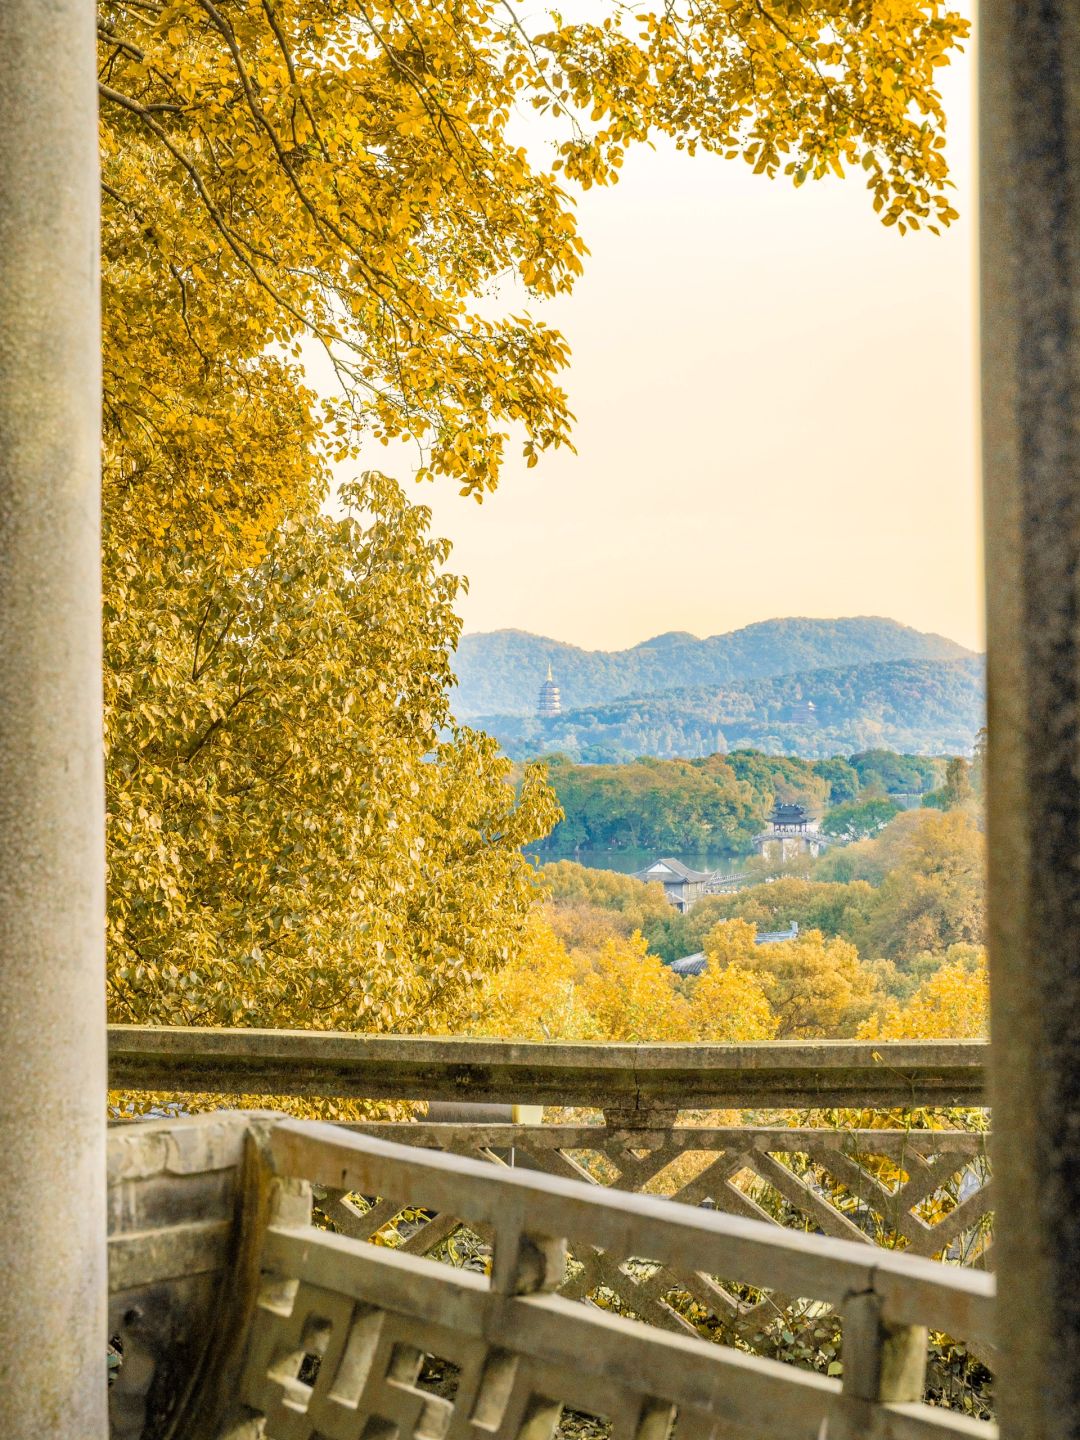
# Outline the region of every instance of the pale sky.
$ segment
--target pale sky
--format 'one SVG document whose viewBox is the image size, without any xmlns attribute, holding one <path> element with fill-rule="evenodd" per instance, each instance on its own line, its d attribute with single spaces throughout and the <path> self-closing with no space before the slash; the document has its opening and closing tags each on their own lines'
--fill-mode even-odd
<svg viewBox="0 0 1080 1440">
<path fill-rule="evenodd" d="M 590 648 L 622 648 L 669 629 L 708 635 L 776 616 L 885 615 L 981 649 L 983 642 L 977 499 L 972 54 L 971 45 L 944 79 L 950 122 L 948 148 L 961 218 L 941 240 L 923 232 L 902 237 L 879 224 L 860 176 L 794 188 L 753 176 L 743 161 L 681 156 L 669 147 L 630 153 L 619 186 L 580 196 L 579 226 L 592 253 L 573 296 L 532 308 L 569 337 L 574 357 L 564 381 L 576 419 L 577 455 L 550 453 L 531 472 L 512 457 L 498 492 L 478 506 L 445 481 L 415 491 L 434 510 L 435 530 L 454 541 L 452 568 L 471 579 L 462 608 L 468 632 L 515 626 Z M 373 445 L 367 462 L 407 479 L 408 457 Z"/>
</svg>

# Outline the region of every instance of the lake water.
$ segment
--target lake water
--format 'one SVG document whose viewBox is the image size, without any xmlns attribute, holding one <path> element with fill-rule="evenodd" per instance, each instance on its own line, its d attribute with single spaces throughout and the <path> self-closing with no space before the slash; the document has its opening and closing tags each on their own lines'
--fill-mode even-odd
<svg viewBox="0 0 1080 1440">
<path fill-rule="evenodd" d="M 609 870 L 629 875 L 643 869 L 661 857 L 658 852 L 639 849 L 606 850 L 600 849 L 582 849 L 575 852 L 557 854 L 526 852 L 534 863 L 541 865 L 555 860 L 568 859 L 586 867 Z M 691 869 L 709 872 L 719 870 L 726 874 L 741 872 L 748 858 L 717 851 L 695 852 L 676 851 L 666 858 L 676 858 Z"/>
</svg>

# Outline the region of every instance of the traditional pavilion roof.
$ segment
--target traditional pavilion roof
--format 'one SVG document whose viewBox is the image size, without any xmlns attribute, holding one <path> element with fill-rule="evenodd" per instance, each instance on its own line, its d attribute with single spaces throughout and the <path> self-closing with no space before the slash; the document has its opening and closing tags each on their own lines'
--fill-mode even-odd
<svg viewBox="0 0 1080 1440">
<path fill-rule="evenodd" d="M 663 858 L 653 862 L 649 867 L 634 873 L 634 877 L 647 883 L 655 881 L 663 883 L 684 882 L 705 882 L 713 879 L 713 872 L 701 872 L 691 869 L 675 858 Z"/>
<path fill-rule="evenodd" d="M 679 976 L 697 976 L 704 972 L 706 965 L 706 959 L 703 952 L 697 952 L 672 962 L 670 969 Z"/>
<path fill-rule="evenodd" d="M 770 820 L 774 825 L 784 825 L 808 823 L 810 818 L 806 807 L 797 803 L 778 803 L 774 805 Z"/>
</svg>

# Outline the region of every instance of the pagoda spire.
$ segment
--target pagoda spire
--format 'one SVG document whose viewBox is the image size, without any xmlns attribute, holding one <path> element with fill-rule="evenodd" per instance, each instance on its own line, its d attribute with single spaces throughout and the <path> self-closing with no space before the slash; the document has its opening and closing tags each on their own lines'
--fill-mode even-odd
<svg viewBox="0 0 1080 1440">
<path fill-rule="evenodd" d="M 540 688 L 538 699 L 537 714 L 540 719 L 551 719 L 561 714 L 561 701 L 559 689 L 554 680 L 551 663 L 549 662 L 547 672 L 547 679 Z"/>
</svg>

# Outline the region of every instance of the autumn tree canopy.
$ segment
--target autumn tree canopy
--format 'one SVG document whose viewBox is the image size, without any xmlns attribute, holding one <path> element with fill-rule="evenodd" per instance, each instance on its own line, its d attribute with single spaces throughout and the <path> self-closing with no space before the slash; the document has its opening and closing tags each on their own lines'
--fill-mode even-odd
<svg viewBox="0 0 1080 1440">
<path fill-rule="evenodd" d="M 520 849 L 557 818 L 550 792 L 536 772 L 527 773 L 517 797 L 493 740 L 452 726 L 447 697 L 457 581 L 439 570 L 447 548 L 426 534 L 427 511 L 407 504 L 395 483 L 371 475 L 344 495 L 354 511 L 339 520 L 317 514 L 278 529 L 259 565 L 238 571 L 169 549 L 152 581 L 127 568 L 122 601 L 113 593 L 106 608 L 109 853 L 109 998 L 115 1019 L 180 1024 L 296 1024 L 315 1028 L 408 1029 L 454 1018 L 468 998 L 515 950 L 533 902 L 531 871 Z"/>
<path fill-rule="evenodd" d="M 910 1039 L 982 1039 L 989 1035 L 990 1001 L 986 953 L 981 947 L 952 945 L 903 1005 L 893 999 L 859 1028 L 860 1038 L 889 1040 Z"/>
<path fill-rule="evenodd" d="M 527 455 L 569 439 L 568 401 L 554 378 L 567 357 L 564 339 L 528 314 L 489 319 L 475 298 L 509 272 L 536 298 L 570 289 L 585 254 L 568 186 L 611 183 L 629 146 L 662 133 L 686 149 L 744 156 L 758 172 L 795 181 L 853 169 L 863 172 L 885 224 L 935 227 L 951 220 L 937 71 L 966 32 L 966 22 L 932 0 L 775 0 L 724 0 L 649 8 L 600 2 L 591 23 L 562 23 L 509 1 L 435 4 L 412 0 L 99 0 L 105 222 L 106 403 L 112 436 L 141 449 L 155 426 L 195 428 L 204 457 L 223 440 L 211 505 L 221 515 L 234 503 L 256 523 L 277 513 L 271 476 L 242 473 L 251 442 L 226 434 L 216 385 L 224 380 L 266 431 L 275 423 L 263 410 L 291 378 L 299 340 L 314 336 L 332 352 L 342 388 L 333 431 L 343 447 L 359 433 L 410 437 L 427 446 L 422 472 L 446 473 L 471 493 L 494 486 L 510 423 L 522 426 Z M 516 142 L 514 120 L 523 109 L 538 112 L 554 145 L 550 158 Z M 191 507 L 190 488 L 171 484 L 164 497 Z M 299 390 L 301 408 L 315 425 L 319 408 Z M 181 363 L 157 371 L 165 348 Z"/>
<path fill-rule="evenodd" d="M 738 966 L 710 967 L 706 974 L 684 986 L 650 949 L 639 931 L 628 935 L 610 934 L 594 948 L 566 945 L 542 913 L 532 915 L 523 942 L 508 964 L 475 996 L 475 1010 L 457 1021 L 456 1028 L 472 1035 L 539 1040 L 580 1040 L 614 1042 L 681 1042 L 735 1043 L 773 1039 L 779 1027 L 763 988 L 754 975 Z"/>
<path fill-rule="evenodd" d="M 841 1037 L 853 1035 L 858 1024 L 869 1016 L 878 997 L 874 976 L 861 962 L 855 947 L 843 939 L 827 939 L 818 931 L 802 931 L 794 940 L 764 945 L 755 944 L 755 929 L 744 920 L 723 921 L 706 937 L 705 952 L 710 970 L 721 972 L 733 966 L 752 976 L 760 985 L 776 1023 L 779 1038 Z"/>
</svg>

